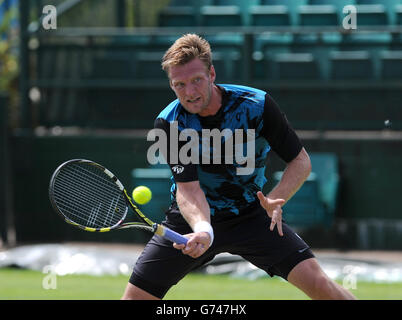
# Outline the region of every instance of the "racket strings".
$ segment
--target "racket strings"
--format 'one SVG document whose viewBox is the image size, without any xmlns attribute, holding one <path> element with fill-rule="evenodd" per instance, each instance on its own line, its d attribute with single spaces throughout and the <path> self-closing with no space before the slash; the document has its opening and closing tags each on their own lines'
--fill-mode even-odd
<svg viewBox="0 0 402 320">
<path fill-rule="evenodd" d="M 103 171 L 96 167 L 87 164 L 85 168 L 83 163 L 79 164 L 72 164 L 61 169 L 54 183 L 54 199 L 61 212 L 71 221 L 85 226 L 97 228 L 111 227 L 117 224 L 125 217 L 127 210 L 127 205 L 120 189 Z"/>
<path fill-rule="evenodd" d="M 71 194 L 70 186 L 73 185 L 70 181 L 75 181 L 75 187 L 77 187 L 76 183 L 78 182 L 81 183 L 80 188 L 76 188 L 81 190 L 86 189 L 87 191 L 90 187 L 94 191 L 92 195 L 93 199 L 95 199 L 100 202 L 104 199 L 104 196 L 98 196 L 106 191 L 101 189 L 100 189 L 94 181 L 89 181 L 90 179 L 85 180 L 81 175 L 77 176 L 68 172 L 69 171 L 63 170 L 65 171 L 61 171 L 58 177 L 58 180 L 56 180 L 56 184 L 62 189 L 60 193 L 62 196 L 68 194 L 77 201 L 82 200 L 82 194 L 77 192 Z M 69 185 L 64 184 L 60 183 L 64 178 L 70 179 Z M 74 206 L 73 202 L 66 201 L 69 205 Z M 119 191 L 116 196 L 120 195 Z M 62 201 L 63 197 L 59 199 Z M 106 190 L 109 192 L 112 190 Z M 91 177 L 86 177 L 89 178 Z"/>
<path fill-rule="evenodd" d="M 91 190 L 91 195 L 95 201 L 94 205 L 91 209 L 87 222 L 90 225 L 95 225 L 103 227 L 105 226 L 109 226 L 114 222 L 119 222 L 124 216 L 126 205 L 121 192 L 114 182 L 111 181 L 109 177 L 105 178 L 104 176 L 104 172 L 93 166 L 87 166 L 92 170 L 88 170 L 81 166 L 77 165 L 76 168 L 82 170 L 80 178 L 84 178 L 82 182 L 84 183 L 88 191 Z M 116 211 L 122 213 L 116 216 L 117 220 L 113 222 L 113 216 L 115 215 L 117 206 L 121 198 L 123 209 Z M 105 211 L 108 203 L 110 203 L 108 211 Z M 106 195 L 110 195 L 109 199 Z M 100 208 L 103 204 L 104 208 Z M 102 220 L 104 222 L 99 224 Z"/>
<path fill-rule="evenodd" d="M 88 172 L 82 176 L 83 175 L 68 174 L 69 184 L 74 186 L 75 194 L 70 192 L 69 187 L 61 185 L 61 196 L 60 200 L 63 202 L 65 215 L 71 214 L 76 218 L 80 219 L 79 223 L 91 227 L 102 227 L 109 226 L 120 221 L 125 211 L 125 204 L 123 200 L 123 208 L 116 210 L 119 198 L 121 197 L 121 192 L 115 192 L 114 197 L 109 200 L 105 195 L 105 191 L 110 193 L 113 183 L 107 187 L 110 189 L 99 188 L 99 181 L 94 180 L 92 176 Z M 105 213 L 105 209 L 108 202 L 110 202 L 109 210 Z M 122 213 L 116 216 L 116 221 L 112 220 L 116 212 Z M 71 197 L 66 197 L 67 194 L 74 195 Z M 79 222 L 70 217 L 69 218 L 75 222 Z M 75 183 L 70 183 L 72 179 Z M 100 198 L 99 194 L 103 195 Z M 64 173 L 68 172 L 67 169 Z"/>
<path fill-rule="evenodd" d="M 102 207 L 102 203 L 105 199 L 100 200 L 94 197 L 90 200 L 87 193 L 73 194 L 69 188 L 60 184 L 56 184 L 60 192 L 59 197 L 56 192 L 55 198 L 59 208 L 65 216 L 74 222 L 91 227 L 100 227 L 109 226 L 111 221 L 113 223 L 112 217 L 114 213 L 107 215 L 102 214 L 100 210 Z"/>
<path fill-rule="evenodd" d="M 62 170 L 58 175 L 62 177 L 66 175 L 69 179 L 74 180 L 80 180 L 79 182 L 86 186 L 84 188 L 90 188 L 94 191 L 93 195 L 96 199 L 100 201 L 104 198 L 103 196 L 105 192 L 110 193 L 114 191 L 116 196 L 120 196 L 121 192 L 114 183 L 109 180 L 104 180 L 106 184 L 102 184 L 96 179 L 94 177 L 91 172 L 82 174 L 81 173 L 77 175 L 76 172 L 66 170 Z M 80 199 L 79 193 L 77 199 Z M 95 176 L 98 177 L 100 176 Z"/>
</svg>

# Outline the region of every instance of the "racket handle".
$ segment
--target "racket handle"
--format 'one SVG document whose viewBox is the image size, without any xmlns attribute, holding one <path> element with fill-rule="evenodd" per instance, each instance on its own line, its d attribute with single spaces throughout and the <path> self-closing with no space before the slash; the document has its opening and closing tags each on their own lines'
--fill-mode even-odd
<svg viewBox="0 0 402 320">
<path fill-rule="evenodd" d="M 187 238 L 180 234 L 166 227 L 159 224 L 156 224 L 154 225 L 155 233 L 175 243 L 180 244 L 186 244 L 188 240 Z"/>
</svg>

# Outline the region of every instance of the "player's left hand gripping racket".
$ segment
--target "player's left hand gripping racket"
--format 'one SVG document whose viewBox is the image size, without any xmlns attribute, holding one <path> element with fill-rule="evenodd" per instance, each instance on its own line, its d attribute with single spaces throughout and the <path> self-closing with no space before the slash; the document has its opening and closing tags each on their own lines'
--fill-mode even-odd
<svg viewBox="0 0 402 320">
<path fill-rule="evenodd" d="M 55 171 L 51 178 L 49 189 L 49 197 L 52 205 L 56 212 L 60 214 L 67 223 L 87 231 L 94 232 L 106 232 L 115 229 L 134 228 L 138 228 L 153 232 L 173 242 L 180 244 L 187 244 L 187 238 L 162 225 L 155 223 L 145 216 L 132 201 L 122 183 L 107 169 L 93 161 L 81 159 L 74 159 L 61 164 Z M 129 207 L 133 210 L 142 222 L 125 222 Z"/>
</svg>

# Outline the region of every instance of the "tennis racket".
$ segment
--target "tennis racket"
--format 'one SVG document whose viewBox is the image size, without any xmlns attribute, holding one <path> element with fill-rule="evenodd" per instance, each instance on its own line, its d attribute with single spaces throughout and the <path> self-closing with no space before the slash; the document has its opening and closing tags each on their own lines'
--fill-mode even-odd
<svg viewBox="0 0 402 320">
<path fill-rule="evenodd" d="M 78 159 L 73 159 L 62 164 L 56 169 L 51 178 L 49 188 L 49 195 L 50 201 L 55 211 L 68 223 L 83 230 L 93 232 L 107 232 L 116 229 L 138 228 L 152 232 L 178 244 L 187 244 L 187 238 L 160 224 L 155 223 L 145 216 L 132 201 L 123 185 L 114 174 L 104 167 L 90 160 Z M 132 209 L 141 222 L 125 222 L 130 207 Z"/>
</svg>

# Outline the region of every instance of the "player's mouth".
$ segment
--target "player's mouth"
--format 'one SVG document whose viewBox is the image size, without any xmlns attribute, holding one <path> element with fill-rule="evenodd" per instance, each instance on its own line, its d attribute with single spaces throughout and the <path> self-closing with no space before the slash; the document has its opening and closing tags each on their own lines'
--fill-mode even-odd
<svg viewBox="0 0 402 320">
<path fill-rule="evenodd" d="M 194 99 L 187 99 L 187 102 L 190 103 L 198 103 L 196 102 L 200 101 L 201 97 L 198 97 Z"/>
</svg>

